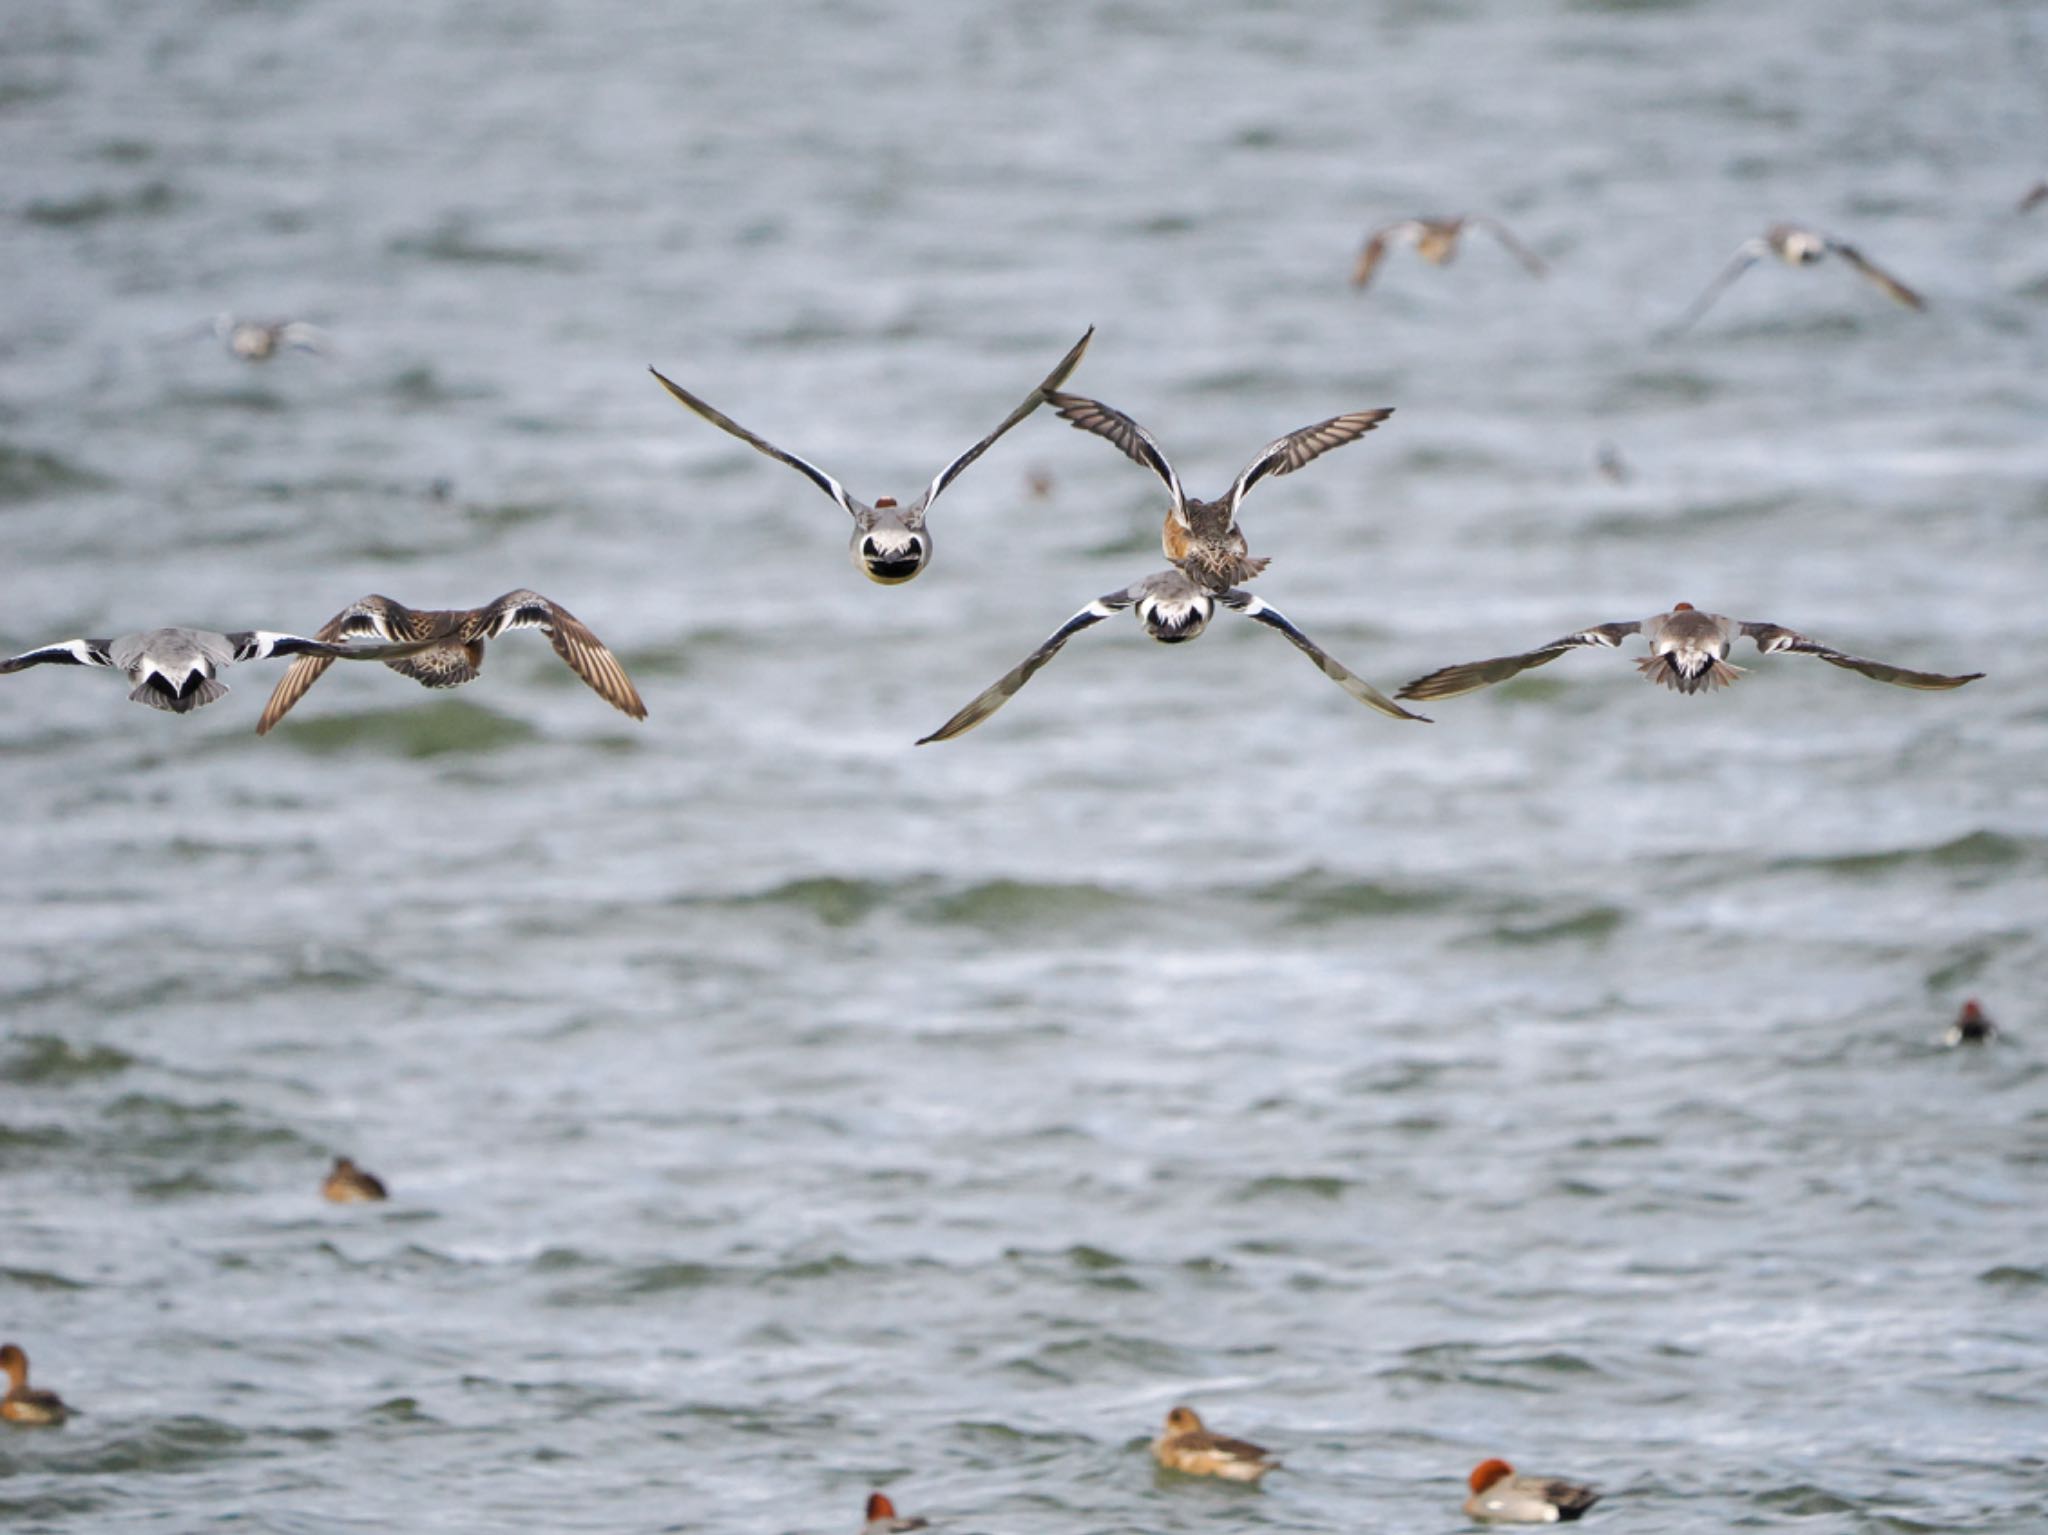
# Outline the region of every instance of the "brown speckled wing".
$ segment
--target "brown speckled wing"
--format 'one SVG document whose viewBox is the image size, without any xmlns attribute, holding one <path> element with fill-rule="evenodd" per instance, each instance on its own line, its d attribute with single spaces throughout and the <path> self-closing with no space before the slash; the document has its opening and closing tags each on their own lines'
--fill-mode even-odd
<svg viewBox="0 0 2048 1535">
<path fill-rule="evenodd" d="M 1921 690 L 1949 690 L 1981 678 L 1984 674 L 1947 675 L 1915 671 L 1847 654 L 1820 644 L 1803 635 L 1776 624 L 1744 622 L 1740 626 L 1742 634 L 1753 639 L 1763 654 L 1791 653 L 1812 655 L 1833 665 L 1854 671 L 1879 682 Z"/>
<path fill-rule="evenodd" d="M 273 690 L 257 723 L 256 734 L 267 735 L 332 665 L 334 658 L 320 655 L 304 655 L 294 658 Z M 327 642 L 339 642 L 353 633 L 371 633 L 386 639 L 394 638 L 387 627 L 381 624 L 381 610 L 371 606 L 378 599 L 366 598 L 342 610 L 316 631 L 314 638 Z"/>
<path fill-rule="evenodd" d="M 1354 266 L 1350 280 L 1353 287 L 1361 290 L 1369 284 L 1384 258 L 1391 230 L 1383 229 L 1372 234 L 1362 248 Z"/>
<path fill-rule="evenodd" d="M 1234 482 L 1228 501 L 1233 519 L 1245 493 L 1263 478 L 1291 473 L 1325 453 L 1349 443 L 1371 431 L 1394 413 L 1391 407 L 1345 414 L 1296 430 L 1266 445 Z"/>
<path fill-rule="evenodd" d="M 521 589 L 506 594 L 479 611 L 470 638 L 493 638 L 518 628 L 538 628 L 547 633 L 557 653 L 591 689 L 629 717 L 645 719 L 647 708 L 620 662 L 588 627 L 567 610 L 534 591 Z"/>
<path fill-rule="evenodd" d="M 1184 526 L 1188 525 L 1185 495 L 1174 471 L 1155 439 L 1130 417 L 1096 400 L 1070 394 L 1048 391 L 1045 398 L 1058 415 L 1080 429 L 1105 438 L 1136 462 L 1152 470 L 1168 488 L 1172 501 L 1172 515 Z"/>
</svg>

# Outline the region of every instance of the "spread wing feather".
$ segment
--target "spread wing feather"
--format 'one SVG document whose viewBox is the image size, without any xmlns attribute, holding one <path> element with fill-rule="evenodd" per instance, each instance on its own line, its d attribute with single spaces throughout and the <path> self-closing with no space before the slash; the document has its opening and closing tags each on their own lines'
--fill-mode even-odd
<svg viewBox="0 0 2048 1535">
<path fill-rule="evenodd" d="M 514 629 L 537 628 L 546 633 L 558 655 L 590 688 L 623 713 L 637 719 L 646 718 L 647 708 L 620 662 L 586 625 L 564 608 L 536 592 L 524 588 L 507 593 L 480 610 L 466 639 L 495 638 Z"/>
<path fill-rule="evenodd" d="M 1526 670 L 1546 664 L 1573 649 L 1595 646 L 1614 648 L 1626 637 L 1639 632 L 1642 624 L 1638 621 L 1604 624 L 1571 634 L 1528 652 L 1446 667 L 1405 684 L 1396 695 L 1404 699 L 1435 700 L 1454 698 L 1500 683 Z"/>
<path fill-rule="evenodd" d="M 1175 472 L 1154 438 L 1131 418 L 1099 401 L 1071 394 L 1048 392 L 1046 398 L 1058 415 L 1080 429 L 1105 438 L 1138 463 L 1152 470 L 1165 483 L 1172 500 L 1172 516 L 1184 527 L 1189 526 L 1184 493 Z"/>
<path fill-rule="evenodd" d="M 1061 386 L 1078 365 L 1094 334 L 1092 325 L 1048 375 L 1004 421 L 971 448 L 946 465 L 932 481 L 917 504 L 906 512 L 905 520 L 913 524 L 962 471 L 972 464 L 997 440 L 1040 406 Z"/>
<path fill-rule="evenodd" d="M 984 722 L 1023 687 L 1075 635 L 1134 605 L 1139 594 L 1134 590 L 1128 589 L 1098 598 L 1068 619 L 1021 663 L 989 687 L 934 732 L 915 743 L 919 745 L 951 739 Z"/>
<path fill-rule="evenodd" d="M 1753 639 L 1763 654 L 1790 653 L 1812 655 L 1833 665 L 1854 671 L 1879 682 L 1921 690 L 1949 690 L 1981 678 L 1984 674 L 1947 675 L 1916 671 L 1850 655 L 1818 643 L 1803 635 L 1775 624 L 1745 622 L 1740 625 L 1742 634 Z"/>
<path fill-rule="evenodd" d="M 650 367 L 649 371 L 665 389 L 685 407 L 764 454 L 791 466 L 807 477 L 859 522 L 870 512 L 852 500 L 840 482 L 811 463 L 778 447 L 753 433 Z"/>
<path fill-rule="evenodd" d="M 1250 618 L 1282 633 L 1328 677 L 1356 700 L 1390 717 L 1428 723 L 1428 718 L 1407 711 L 1331 657 L 1280 613 L 1255 595 L 1241 590 L 1231 590 L 1218 594 L 1219 601 Z"/>
</svg>

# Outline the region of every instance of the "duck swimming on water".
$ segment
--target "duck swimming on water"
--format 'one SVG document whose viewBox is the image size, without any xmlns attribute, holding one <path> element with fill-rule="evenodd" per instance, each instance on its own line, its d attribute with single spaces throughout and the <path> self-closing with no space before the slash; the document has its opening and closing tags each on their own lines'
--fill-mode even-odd
<svg viewBox="0 0 2048 1535">
<path fill-rule="evenodd" d="M 862 1535 L 900 1535 L 904 1532 L 927 1528 L 929 1522 L 921 1517 L 899 1516 L 891 1499 L 884 1493 L 878 1491 L 871 1494 L 867 1502 Z"/>
<path fill-rule="evenodd" d="M 329 1201 L 337 1203 L 376 1202 L 388 1199 L 388 1191 L 381 1179 L 361 1168 L 349 1157 L 337 1157 L 322 1185 L 322 1196 Z"/>
<path fill-rule="evenodd" d="M 1467 1479 L 1471 1490 L 1462 1510 L 1476 1521 L 1498 1523 L 1546 1523 L 1578 1521 L 1601 1497 L 1589 1488 L 1554 1478 L 1519 1475 L 1506 1460 L 1490 1459 L 1475 1467 Z"/>
<path fill-rule="evenodd" d="M 52 1426 L 62 1424 L 75 1409 L 69 1408 L 56 1393 L 32 1388 L 28 1384 L 29 1362 L 25 1352 L 12 1342 L 0 1346 L 0 1371 L 4 1371 L 9 1384 L 4 1396 L 0 1396 L 0 1419 L 23 1426 Z"/>
<path fill-rule="evenodd" d="M 1181 1404 L 1169 1410 L 1161 1435 L 1151 1446 L 1155 1460 L 1166 1469 L 1190 1475 L 1211 1476 L 1233 1481 L 1256 1482 L 1282 1463 L 1264 1448 L 1253 1443 L 1210 1433 L 1194 1409 Z"/>
</svg>

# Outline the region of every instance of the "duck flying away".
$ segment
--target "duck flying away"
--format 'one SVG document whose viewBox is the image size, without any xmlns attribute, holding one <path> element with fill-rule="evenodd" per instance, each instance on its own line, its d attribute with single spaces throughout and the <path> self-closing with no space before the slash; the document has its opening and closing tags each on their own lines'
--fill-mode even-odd
<svg viewBox="0 0 2048 1535">
<path fill-rule="evenodd" d="M 1281 633 L 1353 698 L 1390 717 L 1427 723 L 1426 718 L 1405 710 L 1332 658 L 1275 609 L 1256 596 L 1240 590 L 1213 591 L 1197 583 L 1177 568 L 1152 574 L 1131 586 L 1096 599 L 1071 617 L 1024 660 L 917 745 L 953 739 L 985 721 L 1022 688 L 1075 635 L 1124 610 L 1134 608 L 1150 637 L 1163 643 L 1178 643 L 1198 637 L 1208 625 L 1219 603 Z"/>
<path fill-rule="evenodd" d="M 647 710 L 621 663 L 591 630 L 566 609 L 531 589 L 518 589 L 478 608 L 463 610 L 415 610 L 377 593 L 346 606 L 317 631 L 324 641 L 371 635 L 401 644 L 387 665 L 429 688 L 454 688 L 475 680 L 481 671 L 487 641 L 518 629 L 537 629 L 546 633 L 558 655 L 597 694 L 629 717 L 645 719 Z M 334 654 L 316 651 L 294 662 L 275 688 L 256 727 L 258 735 L 269 733 L 324 673 Z"/>
<path fill-rule="evenodd" d="M 1132 418 L 1094 399 L 1056 392 L 1047 396 L 1056 413 L 1078 428 L 1104 438 L 1161 479 L 1171 500 L 1161 534 L 1165 556 L 1197 584 L 1219 592 L 1257 576 L 1271 561 L 1249 555 L 1247 542 L 1236 517 L 1247 492 L 1264 478 L 1292 473 L 1321 455 L 1369 433 L 1394 412 L 1387 407 L 1338 416 L 1292 432 L 1268 444 L 1240 474 L 1224 497 L 1206 502 L 1186 495 L 1172 466 L 1154 438 Z"/>
<path fill-rule="evenodd" d="M 892 498 L 878 498 L 871 504 L 852 497 L 840 482 L 810 462 L 780 448 L 744 428 L 655 369 L 649 370 L 661 385 L 685 407 L 764 454 L 791 466 L 811 480 L 853 518 L 854 530 L 849 547 L 854 563 L 869 579 L 884 585 L 902 584 L 918 575 L 930 561 L 933 545 L 927 522 L 930 506 L 951 483 L 1003 435 L 1038 408 L 1078 365 L 1094 333 L 1092 326 L 1044 380 L 991 432 L 940 470 L 916 501 L 905 508 Z"/>
<path fill-rule="evenodd" d="M 46 664 L 104 667 L 124 671 L 134 686 L 130 700 L 169 712 L 186 713 L 217 700 L 229 690 L 217 673 L 232 664 L 288 656 L 323 667 L 335 660 L 397 660 L 427 648 L 419 643 L 405 643 L 377 646 L 352 646 L 273 631 L 218 632 L 182 627 L 169 627 L 106 639 L 76 638 L 41 647 L 0 661 L 0 675 Z"/>
<path fill-rule="evenodd" d="M 1618 647 L 1625 638 L 1639 633 L 1650 643 L 1650 653 L 1635 663 L 1647 679 L 1685 694 L 1712 691 L 1733 683 L 1743 670 L 1726 659 L 1736 638 L 1751 638 L 1762 655 L 1806 654 L 1887 684 L 1922 690 L 1948 690 L 1978 679 L 1985 674 L 1946 675 L 1911 670 L 1843 653 L 1775 623 L 1740 621 L 1698 610 L 1688 603 L 1679 603 L 1671 610 L 1643 620 L 1603 624 L 1572 633 L 1528 652 L 1443 668 L 1402 686 L 1398 698 L 1430 701 L 1453 698 L 1499 683 L 1575 649 Z"/>
</svg>

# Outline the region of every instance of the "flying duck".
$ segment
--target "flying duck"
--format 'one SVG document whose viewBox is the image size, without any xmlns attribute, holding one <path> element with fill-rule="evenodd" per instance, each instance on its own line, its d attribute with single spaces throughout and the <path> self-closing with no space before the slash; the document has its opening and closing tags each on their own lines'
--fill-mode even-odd
<svg viewBox="0 0 2048 1535">
<path fill-rule="evenodd" d="M 645 719 L 647 710 L 621 663 L 585 625 L 566 609 L 530 589 L 518 589 L 477 608 L 465 610 L 415 610 L 375 593 L 346 606 L 317 631 L 323 641 L 370 635 L 406 643 L 390 668 L 430 688 L 453 688 L 475 680 L 483 665 L 486 642 L 513 630 L 538 629 L 546 633 L 559 656 L 593 690 L 620 711 L 636 719 Z M 322 675 L 333 656 L 314 652 L 293 663 L 275 688 L 258 723 L 257 734 L 267 734 Z"/>
<path fill-rule="evenodd" d="M 1188 497 L 1155 439 L 1128 416 L 1100 402 L 1077 395 L 1054 393 L 1047 396 L 1056 413 L 1078 428 L 1108 440 L 1136 462 L 1154 472 L 1166 486 L 1171 501 L 1161 534 L 1165 556 L 1197 584 L 1217 593 L 1257 576 L 1271 562 L 1249 556 L 1247 542 L 1235 518 L 1247 492 L 1263 478 L 1291 473 L 1322 454 L 1369 433 L 1394 412 L 1389 407 L 1342 415 L 1292 432 L 1268 444 L 1240 474 L 1225 497 L 1210 502 Z"/>
<path fill-rule="evenodd" d="M 129 697 L 133 701 L 170 712 L 185 713 L 213 702 L 230 690 L 217 676 L 218 670 L 237 663 L 291 655 L 322 668 L 333 660 L 395 660 L 426 648 L 418 643 L 356 647 L 268 631 L 217 632 L 183 627 L 171 627 L 105 639 L 77 638 L 56 643 L 0 660 L 0 675 L 44 664 L 104 667 L 124 671 L 135 686 Z"/>
<path fill-rule="evenodd" d="M 1548 273 L 1545 264 L 1498 221 L 1485 215 L 1463 215 L 1449 218 L 1410 218 L 1382 227 L 1371 234 L 1359 254 L 1351 276 L 1351 286 L 1361 290 L 1371 282 L 1391 242 L 1399 241 L 1410 245 L 1418 256 L 1439 267 L 1448 266 L 1455 258 L 1461 236 L 1468 227 L 1486 228 L 1533 277 L 1542 278 Z"/>
<path fill-rule="evenodd" d="M 1813 230 L 1785 223 L 1771 226 L 1763 235 L 1744 242 L 1723 269 L 1678 320 L 1660 333 L 1669 338 L 1686 330 L 1700 318 L 1726 288 L 1763 257 L 1774 255 L 1791 267 L 1810 265 L 1829 255 L 1838 257 L 1900 304 L 1917 311 L 1926 309 L 1923 297 L 1864 257 L 1855 247 Z"/>
<path fill-rule="evenodd" d="M 1196 638 L 1208 626 L 1218 602 L 1283 634 L 1352 697 L 1390 717 L 1426 722 L 1426 718 L 1403 709 L 1332 658 L 1275 609 L 1251 593 L 1233 589 L 1217 591 L 1198 584 L 1178 567 L 1150 575 L 1129 587 L 1098 598 L 1070 618 L 1023 661 L 917 745 L 951 739 L 982 723 L 1001 707 L 1076 634 L 1124 610 L 1134 607 L 1149 636 L 1163 643 L 1179 643 Z"/>
<path fill-rule="evenodd" d="M 944 466 L 913 505 L 901 508 L 895 499 L 885 497 L 868 504 L 850 496 L 841 483 L 811 463 L 759 437 L 650 367 L 651 374 L 679 403 L 764 454 L 788 464 L 806 476 L 851 515 L 855 526 L 848 549 L 857 567 L 879 585 L 901 584 L 917 576 L 931 559 L 933 544 L 926 522 L 930 506 L 952 481 L 1003 435 L 1035 410 L 1067 377 L 1078 364 L 1093 335 L 1092 325 L 1047 377 L 988 436 Z"/>
<path fill-rule="evenodd" d="M 1524 653 L 1443 668 L 1404 685 L 1396 695 L 1403 699 L 1434 700 L 1453 698 L 1499 683 L 1574 649 L 1592 647 L 1616 648 L 1628 636 L 1640 633 L 1650 642 L 1650 653 L 1635 663 L 1647 679 L 1686 694 L 1715 690 L 1733 683 L 1743 670 L 1726 659 L 1737 637 L 1753 638 L 1761 654 L 1808 654 L 1881 682 L 1922 690 L 1949 690 L 1982 677 L 1981 672 L 1957 676 L 1914 671 L 1845 654 L 1774 623 L 1738 621 L 1679 603 L 1670 611 L 1639 621 L 1607 623 L 1576 632 Z"/>
</svg>

